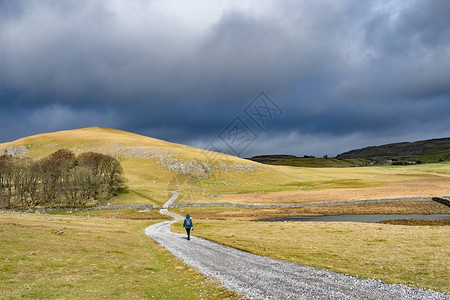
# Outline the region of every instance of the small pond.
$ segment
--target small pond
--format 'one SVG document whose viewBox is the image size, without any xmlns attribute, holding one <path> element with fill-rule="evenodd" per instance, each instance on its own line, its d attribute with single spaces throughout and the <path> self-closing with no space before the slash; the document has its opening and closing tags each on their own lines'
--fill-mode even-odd
<svg viewBox="0 0 450 300">
<path fill-rule="evenodd" d="M 290 217 L 259 220 L 257 221 L 268 222 L 283 222 L 288 221 L 311 222 L 366 222 L 373 223 L 391 220 L 421 219 L 450 219 L 450 214 L 435 214 L 431 215 L 415 214 L 400 215 L 400 214 L 365 214 L 361 215 L 345 215 L 323 216 L 298 216 Z"/>
</svg>

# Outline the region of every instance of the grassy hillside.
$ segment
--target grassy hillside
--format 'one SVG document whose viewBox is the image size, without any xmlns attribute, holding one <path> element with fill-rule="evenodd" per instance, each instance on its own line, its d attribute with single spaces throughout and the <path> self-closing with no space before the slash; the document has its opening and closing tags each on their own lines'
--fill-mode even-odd
<svg viewBox="0 0 450 300">
<path fill-rule="evenodd" d="M 0 145 L 0 152 L 37 158 L 43 157 L 61 148 L 73 150 L 77 154 L 88 151 L 93 151 L 113 155 L 119 159 L 123 167 L 128 191 L 110 200 L 110 204 L 139 204 L 152 203 L 158 205 L 166 202 L 172 190 L 180 190 L 179 202 L 219 202 L 226 201 L 244 203 L 300 203 L 338 200 L 416 196 L 435 196 L 450 195 L 450 163 L 409 166 L 396 166 L 348 168 L 335 168 L 324 163 L 325 168 L 314 168 L 278 166 L 270 166 L 228 155 L 220 154 L 114 129 L 93 127 L 88 128 L 35 135 Z"/>
<path fill-rule="evenodd" d="M 442 138 L 440 139 L 434 139 L 412 142 L 406 142 L 389 144 L 378 146 L 372 146 L 360 149 L 352 150 L 338 155 L 337 157 L 342 159 L 357 158 L 389 157 L 387 156 L 398 157 L 418 157 L 423 155 L 428 156 L 438 156 L 443 155 L 450 159 L 450 138 Z"/>
</svg>

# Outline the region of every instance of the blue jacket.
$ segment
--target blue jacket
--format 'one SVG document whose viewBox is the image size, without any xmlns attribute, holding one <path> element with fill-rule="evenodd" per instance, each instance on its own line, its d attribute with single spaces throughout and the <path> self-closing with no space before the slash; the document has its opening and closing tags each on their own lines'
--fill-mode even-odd
<svg viewBox="0 0 450 300">
<path fill-rule="evenodd" d="M 191 219 L 189 214 L 187 214 L 185 220 L 184 218 L 183 227 L 187 229 L 191 229 L 193 227 L 193 223 L 192 219 Z M 188 219 L 190 222 L 190 223 L 188 226 L 187 223 Z"/>
</svg>

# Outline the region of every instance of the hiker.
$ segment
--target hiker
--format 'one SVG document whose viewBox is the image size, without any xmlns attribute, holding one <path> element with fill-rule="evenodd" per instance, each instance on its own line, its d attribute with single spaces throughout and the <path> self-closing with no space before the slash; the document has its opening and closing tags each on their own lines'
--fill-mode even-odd
<svg viewBox="0 0 450 300">
<path fill-rule="evenodd" d="M 186 230 L 187 234 L 187 239 L 190 240 L 190 232 L 192 228 L 193 230 L 193 224 L 192 219 L 191 219 L 189 214 L 186 214 L 186 218 L 184 219 L 183 226 Z"/>
</svg>

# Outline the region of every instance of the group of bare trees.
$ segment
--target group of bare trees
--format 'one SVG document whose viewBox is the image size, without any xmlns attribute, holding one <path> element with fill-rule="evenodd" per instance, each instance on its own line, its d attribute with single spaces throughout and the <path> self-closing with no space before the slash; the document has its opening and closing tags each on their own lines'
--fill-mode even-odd
<svg viewBox="0 0 450 300">
<path fill-rule="evenodd" d="M 89 201 L 102 199 L 114 194 L 123 187 L 122 169 L 118 160 L 108 155 L 91 152 L 83 153 L 77 156 L 71 150 L 61 149 L 42 159 L 33 161 L 29 158 L 20 158 L 4 155 L 0 156 L 0 207 L 9 208 L 13 207 L 60 206 L 85 206 Z"/>
</svg>

